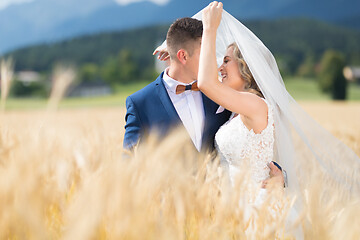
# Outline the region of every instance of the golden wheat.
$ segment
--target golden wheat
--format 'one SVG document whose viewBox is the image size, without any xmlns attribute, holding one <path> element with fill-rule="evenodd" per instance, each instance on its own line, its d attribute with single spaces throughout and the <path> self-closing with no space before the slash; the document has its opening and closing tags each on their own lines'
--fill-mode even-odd
<svg viewBox="0 0 360 240">
<path fill-rule="evenodd" d="M 227 194 L 226 184 L 219 175 L 217 161 L 210 156 L 197 154 L 183 133 L 176 132 L 160 142 L 153 136 L 131 156 L 125 158 L 122 148 L 124 117 L 125 110 L 121 108 L 109 109 L 63 110 L 57 112 L 48 112 L 36 111 L 3 113 L 0 117 L 0 239 L 247 239 L 292 239 L 293 230 L 302 225 L 306 239 L 355 239 L 360 236 L 359 221 L 359 197 L 347 202 L 342 202 L 335 198 L 329 199 L 321 188 L 327 184 L 326 180 L 321 178 L 321 173 L 313 173 L 308 177 L 316 179 L 316 183 L 306 190 L 306 203 L 305 210 L 298 214 L 298 223 L 287 224 L 287 214 L 290 210 L 293 199 L 283 196 L 283 189 L 274 188 L 266 204 L 258 209 L 254 208 L 250 218 L 246 216 L 248 207 L 241 197 L 246 189 L 246 173 L 242 179 L 238 179 L 238 190 L 231 194 Z M 360 128 L 360 104 L 302 103 L 306 110 L 338 137 L 350 146 L 359 156 Z"/>
</svg>

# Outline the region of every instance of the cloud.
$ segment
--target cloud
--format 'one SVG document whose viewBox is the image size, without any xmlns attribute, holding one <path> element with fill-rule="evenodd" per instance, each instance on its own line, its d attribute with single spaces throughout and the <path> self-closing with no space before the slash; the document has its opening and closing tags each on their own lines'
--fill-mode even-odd
<svg viewBox="0 0 360 240">
<path fill-rule="evenodd" d="M 169 2 L 171 1 L 169 0 L 115 0 L 118 4 L 122 5 L 126 5 L 137 2 L 145 1 L 149 1 L 159 5 L 165 5 Z"/>
<path fill-rule="evenodd" d="M 25 2 L 30 2 L 34 0 L 1 0 L 0 3 L 0 10 L 5 8 L 9 6 L 9 5 L 16 4 L 24 3 Z"/>
</svg>

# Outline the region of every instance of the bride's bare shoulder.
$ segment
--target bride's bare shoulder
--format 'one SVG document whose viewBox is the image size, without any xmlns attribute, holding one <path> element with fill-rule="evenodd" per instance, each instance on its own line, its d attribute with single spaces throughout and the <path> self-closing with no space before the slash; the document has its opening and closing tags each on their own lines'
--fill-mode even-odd
<svg viewBox="0 0 360 240">
<path fill-rule="evenodd" d="M 244 119 L 244 124 L 250 129 L 254 129 L 255 133 L 260 131 L 266 127 L 267 125 L 269 108 L 267 103 L 265 99 L 253 93 L 246 92 L 246 97 L 248 102 L 249 100 L 249 105 L 251 106 L 248 111 L 248 114 L 245 114 Z"/>
<path fill-rule="evenodd" d="M 251 107 L 251 108 L 247 117 L 252 118 L 257 118 L 264 115 L 267 116 L 268 108 L 268 106 L 265 99 L 259 96 L 255 93 L 249 92 L 243 92 L 244 95 L 249 103 Z"/>
</svg>

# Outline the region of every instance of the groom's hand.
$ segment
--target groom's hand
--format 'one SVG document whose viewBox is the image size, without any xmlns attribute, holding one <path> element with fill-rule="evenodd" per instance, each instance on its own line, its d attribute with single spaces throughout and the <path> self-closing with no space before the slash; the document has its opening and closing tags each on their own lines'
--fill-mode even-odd
<svg viewBox="0 0 360 240">
<path fill-rule="evenodd" d="M 274 164 L 274 162 L 272 162 L 268 165 L 270 169 L 270 178 L 263 181 L 262 187 L 265 188 L 266 188 L 270 181 L 271 182 L 275 184 L 280 186 L 284 186 L 285 180 L 284 182 L 284 177 L 282 171 L 279 167 Z"/>
</svg>

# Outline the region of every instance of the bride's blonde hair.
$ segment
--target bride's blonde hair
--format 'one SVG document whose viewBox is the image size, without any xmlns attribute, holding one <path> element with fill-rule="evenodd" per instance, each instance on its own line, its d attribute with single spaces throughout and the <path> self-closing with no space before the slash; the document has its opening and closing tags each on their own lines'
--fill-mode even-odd
<svg viewBox="0 0 360 240">
<path fill-rule="evenodd" d="M 260 89 L 255 81 L 253 76 L 249 69 L 247 64 L 244 59 L 236 43 L 234 42 L 228 46 L 228 49 L 233 47 L 233 55 L 238 63 L 239 68 L 242 79 L 245 81 L 245 90 L 249 92 L 253 93 L 259 96 L 260 97 L 264 98 L 264 97 Z"/>
</svg>

